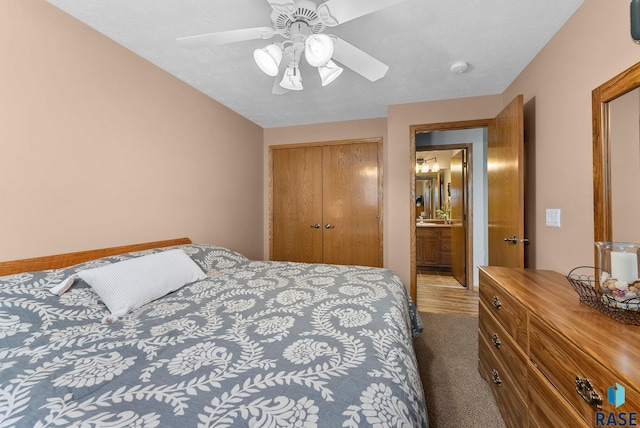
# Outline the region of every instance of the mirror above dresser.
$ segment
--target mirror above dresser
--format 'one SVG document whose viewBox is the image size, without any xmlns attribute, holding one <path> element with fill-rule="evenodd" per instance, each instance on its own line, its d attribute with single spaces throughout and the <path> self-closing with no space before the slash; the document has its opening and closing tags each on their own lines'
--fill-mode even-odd
<svg viewBox="0 0 640 428">
<path fill-rule="evenodd" d="M 640 200 L 637 196 L 637 189 L 640 184 L 640 62 L 614 77 L 592 91 L 593 157 L 594 215 L 594 241 L 617 241 L 640 242 L 640 228 L 637 220 L 640 209 Z"/>
</svg>

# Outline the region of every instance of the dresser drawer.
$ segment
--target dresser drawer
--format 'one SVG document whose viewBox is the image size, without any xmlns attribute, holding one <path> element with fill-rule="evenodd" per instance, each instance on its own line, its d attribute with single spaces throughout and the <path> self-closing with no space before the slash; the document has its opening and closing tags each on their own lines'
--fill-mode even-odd
<svg viewBox="0 0 640 428">
<path fill-rule="evenodd" d="M 525 400 L 510 373 L 495 357 L 492 350 L 493 346 L 486 341 L 481 335 L 479 338 L 479 371 L 481 375 L 488 383 L 494 395 L 498 407 L 507 427 L 514 428 L 520 428 L 527 425 L 523 423 L 527 416 Z"/>
<path fill-rule="evenodd" d="M 575 408 L 582 416 L 587 423 L 593 424 L 595 420 L 595 414 L 599 409 L 594 405 L 587 403 L 576 390 L 577 377 L 589 382 L 593 386 L 593 390 L 600 396 L 602 412 L 637 412 L 640 408 L 640 393 L 627 385 L 622 385 L 625 389 L 625 403 L 617 408 L 607 402 L 607 392 L 609 388 L 619 381 L 605 366 L 596 361 L 569 342 L 537 317 L 533 316 L 529 319 L 530 327 L 530 356 L 533 364 L 537 366 L 543 374 Z"/>
<path fill-rule="evenodd" d="M 479 307 L 479 326 L 480 336 L 489 344 L 494 357 L 504 368 L 508 372 L 509 376 L 513 381 L 515 386 L 524 398 L 526 395 L 526 387 L 527 365 L 528 358 L 519 348 L 509 335 L 491 314 L 484 302 L 480 302 Z"/>
<path fill-rule="evenodd" d="M 528 364 L 528 412 L 529 428 L 586 428 L 592 426 L 586 423 L 571 405 L 566 402 L 562 396 L 544 376 L 532 364 Z"/>
<path fill-rule="evenodd" d="M 484 303 L 491 313 L 524 352 L 528 352 L 527 311 L 525 307 L 509 294 L 490 277 L 484 272 L 480 270 L 480 281 L 479 290 L 480 300 Z"/>
</svg>

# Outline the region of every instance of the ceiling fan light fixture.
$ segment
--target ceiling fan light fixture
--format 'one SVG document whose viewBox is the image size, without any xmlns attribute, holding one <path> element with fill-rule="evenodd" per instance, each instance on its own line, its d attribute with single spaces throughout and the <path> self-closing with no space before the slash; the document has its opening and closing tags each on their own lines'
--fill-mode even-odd
<svg viewBox="0 0 640 428">
<path fill-rule="evenodd" d="M 261 49 L 254 49 L 254 59 L 259 68 L 266 74 L 273 77 L 272 94 L 283 94 L 282 88 L 290 90 L 303 90 L 300 72 L 301 59 L 304 54 L 308 64 L 319 69 L 322 86 L 327 86 L 343 73 L 342 67 L 346 67 L 372 82 L 385 76 L 390 67 L 372 56 L 335 35 L 323 34 L 326 28 L 338 25 L 407 0 L 267 0 L 271 8 L 270 18 L 272 27 L 265 26 L 230 30 L 178 38 L 177 42 L 181 46 L 194 48 L 224 45 L 252 40 L 269 39 L 276 35 L 284 37 L 284 42 L 275 42 Z M 331 62 L 334 55 L 340 66 Z M 285 62 L 284 70 L 280 69 L 283 58 Z"/>
<path fill-rule="evenodd" d="M 281 47 L 275 44 L 271 44 L 261 49 L 256 49 L 254 52 L 254 59 L 259 68 L 266 74 L 274 77 L 278 75 L 280 62 L 281 62 L 283 54 Z"/>
<path fill-rule="evenodd" d="M 326 86 L 334 81 L 338 77 L 342 74 L 343 68 L 339 66 L 335 63 L 333 61 L 329 60 L 325 65 L 318 67 L 318 70 L 321 78 L 322 86 Z"/>
<path fill-rule="evenodd" d="M 290 90 L 301 90 L 303 89 L 301 76 L 300 71 L 295 65 L 291 65 L 286 68 L 282 81 L 280 83 L 280 87 Z"/>
<path fill-rule="evenodd" d="M 329 36 L 324 34 L 315 34 L 308 36 L 305 42 L 305 57 L 310 66 L 319 67 L 325 65 L 331 58 L 333 54 L 334 48 L 333 42 Z"/>
</svg>

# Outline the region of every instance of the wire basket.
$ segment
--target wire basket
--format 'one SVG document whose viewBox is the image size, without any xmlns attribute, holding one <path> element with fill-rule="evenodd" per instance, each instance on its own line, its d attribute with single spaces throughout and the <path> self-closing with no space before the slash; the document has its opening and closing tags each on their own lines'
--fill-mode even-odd
<svg viewBox="0 0 640 428">
<path fill-rule="evenodd" d="M 627 299 L 615 296 L 608 292 L 604 292 L 599 283 L 599 279 L 598 269 L 591 267 L 582 266 L 573 269 L 566 277 L 574 289 L 578 294 L 581 302 L 586 304 L 623 324 L 640 325 L 640 297 L 627 298 Z"/>
</svg>

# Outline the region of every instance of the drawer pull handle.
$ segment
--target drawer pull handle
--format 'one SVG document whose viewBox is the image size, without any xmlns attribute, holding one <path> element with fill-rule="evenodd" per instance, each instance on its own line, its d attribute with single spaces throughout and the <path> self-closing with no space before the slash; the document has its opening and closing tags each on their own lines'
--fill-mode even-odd
<svg viewBox="0 0 640 428">
<path fill-rule="evenodd" d="M 589 379 L 583 378 L 576 376 L 576 390 L 583 400 L 589 404 L 595 406 L 599 411 L 602 407 L 602 399 L 600 395 L 594 388 L 593 385 Z"/>
<path fill-rule="evenodd" d="M 495 385 L 501 386 L 502 381 L 497 370 L 493 369 L 492 372 L 492 379 Z"/>
<path fill-rule="evenodd" d="M 497 333 L 492 333 L 491 338 L 491 340 L 493 344 L 496 348 L 500 348 L 501 344 L 501 341 L 500 341 Z"/>
<path fill-rule="evenodd" d="M 493 308 L 500 309 L 502 306 L 502 304 L 497 296 L 494 296 L 492 300 L 492 305 L 495 307 Z"/>
</svg>

